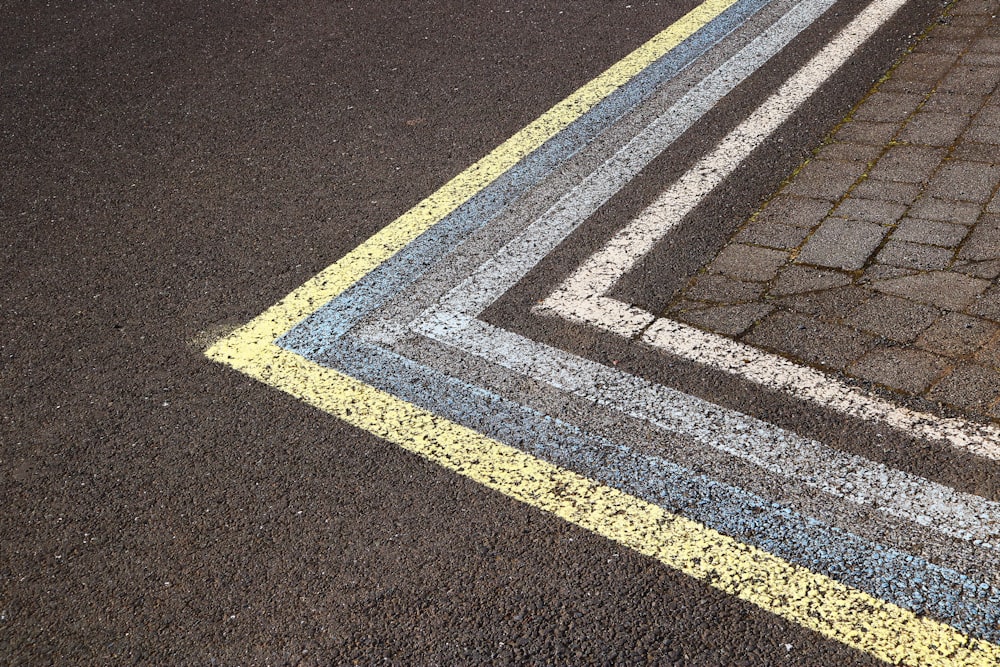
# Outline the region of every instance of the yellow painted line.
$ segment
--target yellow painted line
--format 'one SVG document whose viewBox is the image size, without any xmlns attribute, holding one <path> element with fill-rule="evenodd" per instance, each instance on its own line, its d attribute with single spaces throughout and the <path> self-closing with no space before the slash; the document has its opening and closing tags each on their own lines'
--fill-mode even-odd
<svg viewBox="0 0 1000 667">
<path fill-rule="evenodd" d="M 534 457 L 271 344 L 236 338 L 212 347 L 211 356 L 343 420 L 510 497 L 543 510 L 653 558 L 712 587 L 739 598 L 813 631 L 893 664 L 920 665 L 1000 665 L 1000 646 L 968 637 L 946 624 L 925 618 L 724 535 L 701 524 L 667 512 L 654 505 Z"/>
<path fill-rule="evenodd" d="M 390 257 L 639 72 L 728 8 L 736 0 L 709 0 L 593 80 L 402 216 L 272 307 L 207 350 L 205 355 L 288 393 L 332 415 L 510 497 L 543 510 L 635 550 L 718 589 L 818 633 L 892 663 L 918 665 L 1000 665 L 1000 646 L 968 637 L 945 624 L 925 618 L 721 534 L 701 524 L 667 512 L 661 508 L 534 457 L 274 345 L 275 340 Z"/>
<path fill-rule="evenodd" d="M 247 326 L 255 329 L 255 335 L 275 339 L 327 302 L 334 298 L 479 192 L 531 153 L 583 115 L 647 67 L 670 51 L 733 5 L 738 0 L 707 0 L 563 100 L 429 196 L 339 260 L 294 291 Z"/>
</svg>

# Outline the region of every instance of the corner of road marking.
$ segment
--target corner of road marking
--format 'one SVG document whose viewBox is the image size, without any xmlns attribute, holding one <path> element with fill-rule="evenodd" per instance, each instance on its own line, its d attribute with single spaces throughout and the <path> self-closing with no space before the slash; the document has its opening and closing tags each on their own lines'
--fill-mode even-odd
<svg viewBox="0 0 1000 667">
<path fill-rule="evenodd" d="M 1000 665 L 1000 647 L 857 590 L 630 495 L 523 452 L 275 345 L 276 340 L 396 253 L 608 95 L 725 11 L 736 0 L 708 0 L 587 84 L 391 224 L 247 324 L 209 346 L 206 356 L 288 393 L 332 415 L 510 497 L 550 513 L 646 555 L 709 585 L 829 638 L 894 664 L 931 665 Z"/>
</svg>

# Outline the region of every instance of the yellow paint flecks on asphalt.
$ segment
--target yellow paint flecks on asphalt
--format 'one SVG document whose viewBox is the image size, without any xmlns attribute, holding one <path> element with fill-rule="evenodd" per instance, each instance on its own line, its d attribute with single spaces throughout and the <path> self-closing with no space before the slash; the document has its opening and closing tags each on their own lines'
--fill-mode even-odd
<svg viewBox="0 0 1000 667">
<path fill-rule="evenodd" d="M 444 218 L 615 91 L 733 5 L 738 0 L 707 0 L 559 103 L 467 169 L 339 260 L 291 293 L 249 325 L 259 337 L 275 339 L 388 259 L 425 231 Z"/>
<path fill-rule="evenodd" d="M 889 662 L 916 665 L 1000 665 L 1000 646 L 967 637 L 950 626 L 925 618 L 725 536 L 701 524 L 667 512 L 654 505 L 534 457 L 278 347 L 274 341 L 389 258 L 648 66 L 732 5 L 736 0 L 708 0 L 562 102 L 399 218 L 245 326 L 211 346 L 206 355 L 288 393 L 343 420 L 510 497 L 543 510 L 656 559 L 715 588 L 738 597 L 786 619 Z"/>
<path fill-rule="evenodd" d="M 920 665 L 1000 665 L 1000 646 L 967 637 L 948 625 L 923 617 L 724 535 L 701 524 L 527 454 L 271 344 L 231 338 L 214 346 L 209 355 L 343 420 L 510 497 L 553 514 L 653 558 L 700 581 L 822 635 L 894 664 Z"/>
</svg>

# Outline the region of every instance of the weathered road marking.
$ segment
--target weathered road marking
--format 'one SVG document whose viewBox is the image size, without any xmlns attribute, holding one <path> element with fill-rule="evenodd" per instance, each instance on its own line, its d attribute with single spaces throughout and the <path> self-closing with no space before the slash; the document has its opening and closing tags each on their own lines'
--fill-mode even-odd
<svg viewBox="0 0 1000 667">
<path fill-rule="evenodd" d="M 565 216 L 562 168 L 579 170 L 579 181 L 609 195 L 632 177 L 613 173 L 619 164 L 631 169 L 665 149 L 642 143 L 658 136 L 676 137 L 726 92 L 725 79 L 739 82 L 821 14 L 827 4 L 781 0 L 708 1 L 616 65 L 271 309 L 207 351 L 209 356 L 282 389 L 330 413 L 497 490 L 615 540 L 767 610 L 888 661 L 915 664 L 992 664 L 1000 659 L 1000 592 L 996 589 L 997 504 L 836 451 L 756 420 L 495 328 L 474 318 L 533 265 L 516 244 L 533 233 L 558 244 L 588 214 L 586 205 Z M 678 460 L 727 455 L 745 467 L 799 482 L 787 506 L 637 449 L 632 432 L 643 424 L 682 444 L 672 453 Z M 875 501 L 881 508 L 870 534 L 886 533 L 880 522 L 899 518 L 901 530 L 933 529 L 944 541 L 933 562 L 837 526 L 852 520 L 851 509 Z M 546 391 L 628 416 L 612 441 L 588 415 L 557 414 L 533 407 L 539 396 L 498 389 L 521 373 Z M 838 508 L 825 522 L 808 515 L 810 493 Z M 862 18 L 885 20 L 903 1 L 876 0 Z M 623 138 L 630 154 L 602 155 L 597 137 Z M 686 78 L 695 85 L 689 98 L 669 90 L 672 80 Z M 601 191 L 591 173 L 610 179 Z M 817 465 L 829 456 L 842 457 L 826 468 Z M 539 245 L 534 262 L 548 253 Z"/>
<path fill-rule="evenodd" d="M 613 286 L 727 177 L 850 57 L 853 52 L 896 10 L 897 3 L 873 3 L 754 112 L 635 219 L 573 273 L 535 310 L 552 313 L 629 338 L 640 335 L 644 342 L 686 358 L 735 374 L 758 384 L 783 391 L 854 416 L 882 422 L 894 428 L 928 438 L 942 440 L 980 456 L 1000 461 L 1000 428 L 914 411 L 868 394 L 836 378 L 725 338 L 667 319 L 659 319 L 647 311 L 606 296 Z"/>
</svg>

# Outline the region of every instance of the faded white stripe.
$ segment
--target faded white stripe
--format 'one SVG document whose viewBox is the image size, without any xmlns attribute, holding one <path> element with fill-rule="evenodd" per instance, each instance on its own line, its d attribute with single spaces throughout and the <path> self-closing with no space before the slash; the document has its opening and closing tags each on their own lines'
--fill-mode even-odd
<svg viewBox="0 0 1000 667">
<path fill-rule="evenodd" d="M 649 344 L 684 357 L 853 416 L 876 421 L 917 436 L 942 441 L 985 458 L 1000 460 L 1000 429 L 916 411 L 896 405 L 862 391 L 832 377 L 719 336 L 707 334 L 669 320 L 657 320 L 651 313 L 605 296 L 612 286 L 728 176 L 850 57 L 857 47 L 866 40 L 903 4 L 903 0 L 876 0 L 709 153 L 645 209 L 637 218 L 586 261 L 535 310 L 541 313 L 552 313 L 573 321 L 590 324 L 625 337 L 633 337 L 649 327 L 641 339 Z"/>
</svg>

